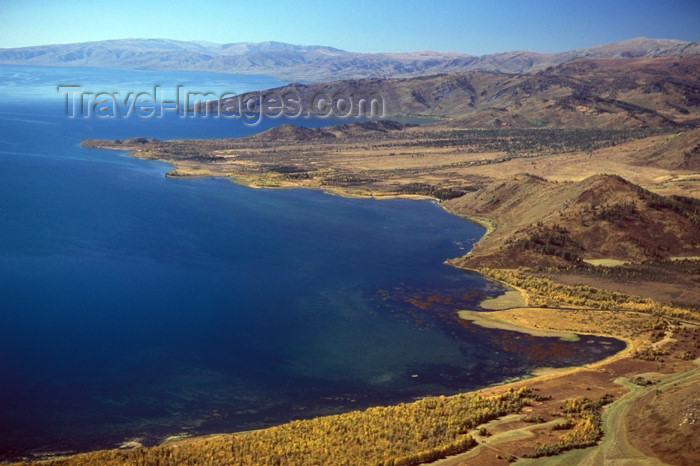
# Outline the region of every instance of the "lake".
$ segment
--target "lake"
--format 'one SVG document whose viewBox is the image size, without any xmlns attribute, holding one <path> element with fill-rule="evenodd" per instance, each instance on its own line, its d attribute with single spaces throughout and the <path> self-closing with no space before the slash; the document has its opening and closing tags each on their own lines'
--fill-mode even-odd
<svg viewBox="0 0 700 466">
<path fill-rule="evenodd" d="M 528 375 L 535 367 L 574 365 L 601 359 L 625 347 L 619 340 L 591 337 L 571 342 L 478 328 L 455 317 L 455 308 L 477 308 L 480 299 L 501 294 L 503 289 L 479 276 L 444 265 L 443 260 L 465 254 L 485 232 L 481 227 L 445 212 L 432 201 L 348 199 L 309 190 L 254 190 L 220 179 L 167 179 L 168 164 L 129 158 L 125 153 L 80 148 L 82 139 L 241 137 L 274 126 L 283 120 L 265 120 L 255 127 L 234 119 L 190 118 L 67 118 L 64 97 L 56 87 L 69 84 L 100 91 L 147 91 L 157 84 L 169 90 L 180 84 L 237 93 L 283 85 L 274 78 L 217 74 L 12 66 L 0 66 L 0 383 L 0 460 L 116 447 L 132 438 L 151 446 L 172 435 L 191 435 L 252 429 L 295 419 L 473 389 Z M 294 123 L 319 127 L 333 122 L 323 119 L 300 119 Z M 418 301 L 433 302 L 427 309 L 413 305 Z"/>
</svg>

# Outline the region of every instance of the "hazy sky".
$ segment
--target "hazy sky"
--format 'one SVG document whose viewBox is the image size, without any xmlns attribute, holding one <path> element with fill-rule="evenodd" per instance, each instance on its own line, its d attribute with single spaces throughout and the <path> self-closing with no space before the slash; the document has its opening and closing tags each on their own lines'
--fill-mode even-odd
<svg viewBox="0 0 700 466">
<path fill-rule="evenodd" d="M 0 48 L 124 38 L 162 38 L 219 42 L 257 42 L 270 40 L 307 45 L 327 45 L 355 52 L 401 52 L 422 50 L 455 51 L 477 55 L 521 49 L 549 53 L 597 45 L 640 36 L 700 41 L 700 0 L 595 0 L 579 1 L 557 0 L 450 1 L 376 0 L 302 0 L 292 1 L 256 0 L 187 0 L 122 1 L 88 0 L 66 1 L 44 0 L 0 0 Z"/>
</svg>

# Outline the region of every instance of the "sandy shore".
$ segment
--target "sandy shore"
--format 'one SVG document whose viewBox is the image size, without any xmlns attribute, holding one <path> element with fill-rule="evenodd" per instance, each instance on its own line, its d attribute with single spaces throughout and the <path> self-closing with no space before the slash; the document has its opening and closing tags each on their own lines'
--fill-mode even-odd
<svg viewBox="0 0 700 466">
<path fill-rule="evenodd" d="M 550 330 L 542 330 L 506 321 L 498 318 L 486 312 L 462 310 L 458 312 L 459 317 L 463 319 L 468 320 L 481 327 L 485 328 L 505 330 L 517 332 L 539 337 L 557 337 L 561 340 L 566 341 L 580 341 L 578 335 L 571 332 L 565 332 Z"/>
</svg>

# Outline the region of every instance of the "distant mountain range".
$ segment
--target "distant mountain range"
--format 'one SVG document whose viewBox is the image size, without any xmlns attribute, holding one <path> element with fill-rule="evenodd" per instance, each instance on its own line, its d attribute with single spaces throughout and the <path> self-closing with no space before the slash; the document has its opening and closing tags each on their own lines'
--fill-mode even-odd
<svg viewBox="0 0 700 466">
<path fill-rule="evenodd" d="M 127 39 L 69 44 L 0 49 L 0 64 L 16 64 L 50 66 L 81 66 L 160 70 L 204 71 L 275 76 L 284 80 L 314 82 L 335 79 L 408 77 L 467 71 L 486 71 L 508 73 L 523 73 L 545 69 L 578 58 L 686 57 L 700 54 L 700 43 L 666 39 L 636 38 L 615 43 L 554 54 L 544 54 L 526 51 L 520 51 L 478 56 L 456 53 L 445 53 L 428 51 L 407 53 L 355 53 L 324 46 L 305 46 L 276 42 L 219 44 L 199 41 L 191 42 L 162 39 Z"/>
</svg>

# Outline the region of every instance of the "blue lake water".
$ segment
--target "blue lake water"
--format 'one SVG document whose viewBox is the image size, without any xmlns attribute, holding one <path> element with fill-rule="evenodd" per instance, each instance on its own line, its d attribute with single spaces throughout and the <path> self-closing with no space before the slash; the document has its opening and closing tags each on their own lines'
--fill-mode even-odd
<svg viewBox="0 0 700 466">
<path fill-rule="evenodd" d="M 616 340 L 588 336 L 576 343 L 477 328 L 455 318 L 454 309 L 475 307 L 484 296 L 495 296 L 503 290 L 479 276 L 443 265 L 445 259 L 463 254 L 483 235 L 483 228 L 451 215 L 430 201 L 347 199 L 307 190 L 253 190 L 219 179 L 165 179 L 168 164 L 132 159 L 121 152 L 80 149 L 79 142 L 88 138 L 200 138 L 244 136 L 280 123 L 269 119 L 252 128 L 232 119 L 130 118 L 126 119 L 66 118 L 64 97 L 55 90 L 59 84 L 79 84 L 88 89 L 147 90 L 155 84 L 172 87 L 183 83 L 239 93 L 284 84 L 271 78 L 217 74 L 0 66 L 0 459 L 114 447 L 133 438 L 152 445 L 171 435 L 190 435 L 257 428 L 289 420 L 477 388 L 528 374 L 534 367 L 578 364 L 603 358 L 624 347 Z M 320 127 L 329 121 L 304 119 L 295 123 Z"/>
</svg>

